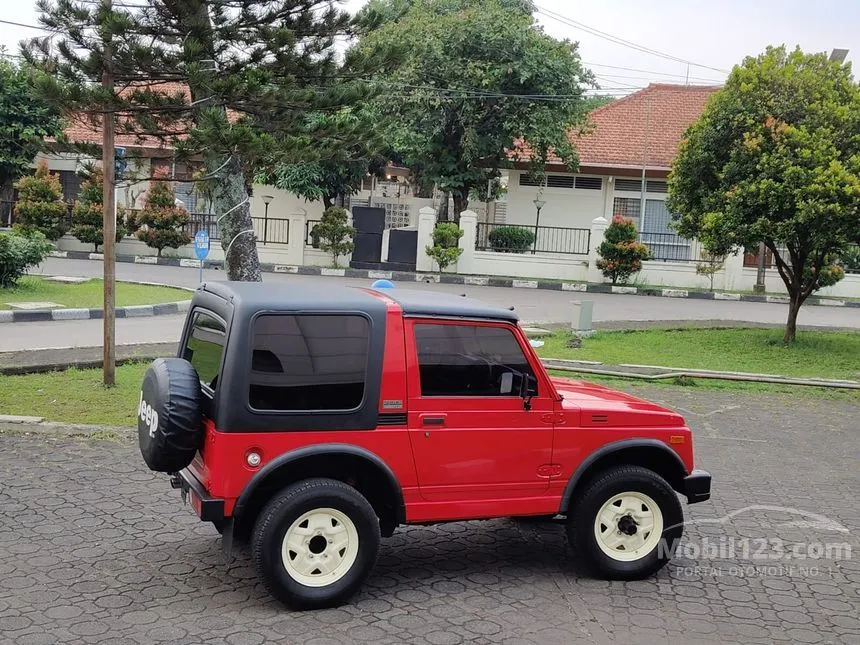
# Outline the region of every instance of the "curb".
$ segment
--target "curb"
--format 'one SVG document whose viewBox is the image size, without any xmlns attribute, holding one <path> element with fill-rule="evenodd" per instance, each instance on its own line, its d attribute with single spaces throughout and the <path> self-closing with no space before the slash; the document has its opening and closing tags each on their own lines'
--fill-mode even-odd
<svg viewBox="0 0 860 645">
<path fill-rule="evenodd" d="M 0 323 L 46 322 L 57 321 L 103 319 L 104 315 L 103 309 L 97 308 L 61 308 L 57 309 L 21 310 L 0 310 Z M 191 300 L 186 300 L 166 303 L 160 303 L 149 305 L 138 305 L 116 308 L 115 315 L 116 319 L 125 318 L 146 317 L 166 315 L 174 315 L 187 312 L 191 304 Z M 164 287 L 191 292 L 196 291 L 190 288 L 149 281 L 118 280 L 119 283 Z M 63 253 L 54 251 L 50 256 L 57 257 L 55 253 Z M 82 254 L 86 255 L 101 255 L 99 254 Z"/>
<path fill-rule="evenodd" d="M 344 268 L 340 269 L 260 263 L 261 272 L 272 273 L 369 279 L 385 279 L 406 282 L 419 282 L 511 288 L 517 288 L 603 294 L 621 294 L 670 298 L 787 304 L 789 297 L 781 295 L 765 295 L 724 292 L 708 292 L 670 288 L 644 288 L 591 283 L 503 278 L 499 277 L 452 274 L 441 274 Z M 190 268 L 200 268 L 201 261 L 195 259 L 118 255 L 116 262 Z M 834 298 L 809 297 L 805 305 L 860 308 L 860 301 L 851 301 Z M 54 251 L 49 256 L 58 258 L 103 261 L 102 254 L 74 251 Z M 203 261 L 203 268 L 223 269 L 223 261 Z"/>
<path fill-rule="evenodd" d="M 783 376 L 740 372 L 732 372 L 640 365 L 610 365 L 595 361 L 579 361 L 566 359 L 542 358 L 541 361 L 546 369 L 575 373 L 607 376 L 635 380 L 656 381 L 686 378 L 765 383 L 796 386 L 805 386 L 854 391 L 860 391 L 860 382 L 834 379 L 787 377 Z"/>
<path fill-rule="evenodd" d="M 19 323 L 100 319 L 104 319 L 104 310 L 95 308 L 89 309 L 62 308 L 64 309 L 17 311 L 0 310 L 0 323 Z M 173 302 L 150 305 L 139 305 L 116 308 L 115 315 L 117 319 L 173 315 L 186 312 L 190 308 L 191 300 Z"/>
</svg>

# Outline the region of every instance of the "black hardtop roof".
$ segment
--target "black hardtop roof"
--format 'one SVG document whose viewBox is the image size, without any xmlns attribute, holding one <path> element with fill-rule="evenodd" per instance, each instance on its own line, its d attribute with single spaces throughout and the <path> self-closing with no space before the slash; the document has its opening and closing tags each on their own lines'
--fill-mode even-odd
<svg viewBox="0 0 860 645">
<path fill-rule="evenodd" d="M 321 282 L 313 285 L 278 282 L 253 282 L 209 281 L 202 284 L 197 290 L 210 293 L 232 303 L 234 307 L 243 312 L 312 310 L 319 311 L 378 311 L 385 306 L 385 301 L 376 294 L 389 298 L 398 303 L 406 315 L 490 319 L 516 322 L 520 319 L 514 311 L 491 305 L 475 299 L 437 291 L 396 288 L 371 290 L 367 288 L 332 285 Z"/>
</svg>

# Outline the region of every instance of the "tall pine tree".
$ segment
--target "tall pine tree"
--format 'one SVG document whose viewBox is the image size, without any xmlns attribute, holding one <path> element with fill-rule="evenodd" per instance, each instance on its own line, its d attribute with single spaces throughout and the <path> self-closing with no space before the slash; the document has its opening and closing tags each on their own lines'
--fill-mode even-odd
<svg viewBox="0 0 860 645">
<path fill-rule="evenodd" d="M 283 162 L 312 161 L 324 158 L 355 133 L 331 120 L 322 121 L 319 128 L 309 131 L 304 116 L 311 111 L 334 111 L 368 98 L 372 90 L 366 79 L 390 60 L 391 51 L 376 51 L 366 56 L 353 51 L 339 61 L 334 48 L 336 37 L 352 37 L 359 26 L 329 0 L 148 0 L 138 3 L 116 3 L 113 8 L 96 0 L 39 0 L 40 22 L 59 35 L 50 41 L 33 41 L 23 49 L 27 60 L 53 73 L 40 83 L 41 95 L 59 101 L 66 113 L 85 114 L 95 123 L 100 123 L 100 114 L 110 111 L 117 115 L 117 132 L 157 138 L 176 148 L 179 158 L 200 164 L 219 221 L 229 280 L 260 280 L 259 263 L 251 219 L 249 198 L 254 169 L 275 150 Z M 113 76 L 117 86 L 109 91 L 98 85 L 107 69 Z"/>
</svg>

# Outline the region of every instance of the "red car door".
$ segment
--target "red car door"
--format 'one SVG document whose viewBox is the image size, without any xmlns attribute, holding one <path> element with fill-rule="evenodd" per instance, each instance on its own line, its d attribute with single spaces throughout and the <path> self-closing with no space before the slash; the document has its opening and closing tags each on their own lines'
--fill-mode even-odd
<svg viewBox="0 0 860 645">
<path fill-rule="evenodd" d="M 520 344 L 528 341 L 517 327 L 502 323 L 411 319 L 406 326 L 409 407 L 408 420 L 421 497 L 428 502 L 464 502 L 460 507 L 463 516 L 537 512 L 529 503 L 545 496 L 553 470 L 551 462 L 555 390 L 530 363 L 532 352 L 525 353 Z M 521 394 L 520 384 L 525 377 L 538 392 L 527 403 Z M 492 504 L 512 504 L 511 508 L 501 511 Z"/>
</svg>

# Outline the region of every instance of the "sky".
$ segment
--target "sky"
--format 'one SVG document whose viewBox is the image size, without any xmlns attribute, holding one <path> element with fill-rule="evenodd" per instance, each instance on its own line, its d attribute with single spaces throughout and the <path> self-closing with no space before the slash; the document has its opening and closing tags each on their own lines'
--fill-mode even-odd
<svg viewBox="0 0 860 645">
<path fill-rule="evenodd" d="M 706 0 L 592 0 L 586 3 L 575 0 L 537 0 L 537 20 L 551 36 L 578 42 L 582 59 L 597 76 L 599 84 L 607 93 L 624 94 L 654 82 L 716 84 L 723 82 L 731 68 L 745 57 L 763 52 L 767 45 L 784 44 L 791 48 L 798 46 L 809 52 L 829 52 L 835 48 L 849 49 L 848 59 L 856 65 L 860 58 L 860 3 L 856 0 L 756 0 Z M 36 25 L 38 20 L 34 0 L 0 0 L 0 20 Z M 11 53 L 17 53 L 20 39 L 37 35 L 39 31 L 0 23 L 0 43 Z M 347 0 L 341 4 L 348 10 L 356 11 L 366 0 Z M 667 55 L 661 56 L 620 44 L 618 39 Z"/>
</svg>

